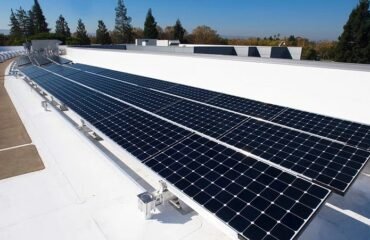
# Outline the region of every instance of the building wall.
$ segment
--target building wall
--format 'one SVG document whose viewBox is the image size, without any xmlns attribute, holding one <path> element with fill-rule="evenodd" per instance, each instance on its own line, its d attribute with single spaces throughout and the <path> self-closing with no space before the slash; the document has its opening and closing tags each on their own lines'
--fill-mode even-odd
<svg viewBox="0 0 370 240">
<path fill-rule="evenodd" d="M 370 124 L 370 113 L 369 109 L 370 97 L 370 71 L 343 70 L 325 67 L 325 65 L 311 66 L 303 66 L 290 64 L 291 61 L 283 60 L 272 62 L 253 61 L 253 58 L 242 58 L 238 57 L 228 58 L 205 56 L 196 56 L 161 54 L 121 51 L 107 51 L 87 49 L 67 48 L 67 57 L 75 62 L 89 64 L 170 81 L 222 92 L 280 105 Z"/>
</svg>

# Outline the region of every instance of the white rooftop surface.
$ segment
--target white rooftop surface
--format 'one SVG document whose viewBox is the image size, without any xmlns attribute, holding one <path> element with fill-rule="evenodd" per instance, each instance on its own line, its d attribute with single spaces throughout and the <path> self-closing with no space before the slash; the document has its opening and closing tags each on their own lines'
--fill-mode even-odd
<svg viewBox="0 0 370 240">
<path fill-rule="evenodd" d="M 194 212 L 184 216 L 169 206 L 165 207 L 150 220 L 144 220 L 143 214 L 138 210 L 136 195 L 144 190 L 135 180 L 121 169 L 106 155 L 56 111 L 45 112 L 41 106 L 41 97 L 22 80 L 6 76 L 6 87 L 24 123 L 46 166 L 45 170 L 0 181 L 0 239 L 172 239 L 230 239 L 213 225 Z M 135 53 L 68 48 L 66 57 L 76 62 L 114 69 L 223 92 L 254 99 L 355 121 L 370 124 L 370 72 L 319 68 L 281 64 L 256 63 L 252 61 L 234 61 L 222 58 Z M 344 197 L 334 194 L 329 199 L 300 237 L 300 239 L 370 239 L 370 164 L 368 164 Z M 126 156 L 117 150 L 117 154 L 123 162 Z"/>
</svg>

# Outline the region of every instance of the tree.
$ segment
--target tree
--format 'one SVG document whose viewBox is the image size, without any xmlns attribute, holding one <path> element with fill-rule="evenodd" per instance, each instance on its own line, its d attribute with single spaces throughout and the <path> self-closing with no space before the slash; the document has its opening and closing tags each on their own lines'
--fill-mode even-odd
<svg viewBox="0 0 370 240">
<path fill-rule="evenodd" d="M 33 17 L 34 17 L 33 21 L 34 25 L 34 32 L 36 33 L 49 32 L 48 26 L 45 16 L 44 17 L 43 12 L 39 3 L 38 0 L 34 0 L 34 4 L 32 8 Z"/>
<path fill-rule="evenodd" d="M 67 38 L 71 37 L 71 34 L 70 29 L 67 22 L 63 16 L 61 14 L 56 22 L 55 29 L 55 33 L 59 35 L 65 37 L 63 38 Z"/>
<path fill-rule="evenodd" d="M 28 27 L 28 22 L 29 22 L 27 13 L 21 6 L 18 10 L 17 8 L 16 17 L 17 19 L 19 24 L 20 30 L 22 36 L 27 36 L 28 30 L 27 25 Z"/>
<path fill-rule="evenodd" d="M 26 27 L 27 31 L 27 35 L 32 36 L 30 35 L 34 35 L 35 31 L 34 33 L 35 26 L 34 21 L 34 15 L 32 11 L 30 9 L 28 12 L 28 17 Z"/>
<path fill-rule="evenodd" d="M 163 29 L 165 30 L 162 30 L 162 34 L 160 36 L 161 39 L 170 39 L 170 40 L 174 39 L 174 26 L 167 26 Z"/>
<path fill-rule="evenodd" d="M 343 32 L 339 38 L 339 41 L 336 48 L 336 55 L 335 60 L 342 62 L 365 63 L 370 63 L 370 19 L 369 4 L 369 0 L 360 0 L 359 3 L 355 9 L 353 9 L 346 24 L 345 24 L 343 28 Z"/>
<path fill-rule="evenodd" d="M 16 38 L 21 37 L 22 35 L 20 24 L 15 14 L 14 13 L 13 9 L 11 9 L 10 22 L 9 27 L 10 25 L 10 33 L 11 37 Z"/>
<path fill-rule="evenodd" d="M 78 42 L 78 44 L 83 45 L 88 45 L 90 44 L 90 40 L 87 34 L 87 32 L 84 24 L 80 18 L 78 21 L 77 29 L 75 35 L 76 38 Z"/>
<path fill-rule="evenodd" d="M 115 43 L 129 43 L 133 41 L 131 21 L 131 18 L 127 16 L 127 9 L 124 4 L 123 0 L 118 0 L 118 3 L 116 9 L 115 7 L 116 15 L 115 22 L 114 35 L 113 33 Z"/>
<path fill-rule="evenodd" d="M 225 42 L 217 33 L 217 31 L 213 29 L 208 26 L 203 25 L 197 27 L 192 31 L 191 42 L 195 44 L 224 44 Z"/>
<path fill-rule="evenodd" d="M 144 37 L 143 33 L 143 29 L 141 28 L 133 28 L 132 32 L 133 38 L 138 39 L 140 39 Z"/>
<path fill-rule="evenodd" d="M 157 28 L 157 24 L 154 17 L 153 17 L 151 8 L 149 8 L 144 25 L 144 38 L 153 39 L 157 39 L 159 34 Z"/>
<path fill-rule="evenodd" d="M 185 41 L 184 40 L 184 38 L 186 31 L 183 27 L 180 20 L 178 18 L 173 28 L 174 34 L 174 38 L 180 41 L 181 42 Z"/>
<path fill-rule="evenodd" d="M 106 27 L 106 26 L 102 20 L 99 20 L 98 23 L 98 29 L 96 31 L 96 43 L 101 44 L 111 44 L 111 38 L 109 33 Z"/>
</svg>

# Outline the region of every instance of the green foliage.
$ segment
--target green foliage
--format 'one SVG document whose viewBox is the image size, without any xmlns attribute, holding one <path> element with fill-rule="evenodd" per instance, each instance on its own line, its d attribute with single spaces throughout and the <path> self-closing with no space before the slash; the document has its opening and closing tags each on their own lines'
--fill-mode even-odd
<svg viewBox="0 0 370 240">
<path fill-rule="evenodd" d="M 33 17 L 34 29 L 34 33 L 50 32 L 49 31 L 48 26 L 45 16 L 44 17 L 43 12 L 39 3 L 38 0 L 34 0 L 34 4 L 32 8 Z"/>
<path fill-rule="evenodd" d="M 204 25 L 196 27 L 188 37 L 188 42 L 194 44 L 219 44 L 223 45 L 224 44 L 228 44 L 227 40 L 222 38 L 218 35 L 217 31 L 208 26 Z"/>
<path fill-rule="evenodd" d="M 132 28 L 131 23 L 131 18 L 127 16 L 127 9 L 124 4 L 123 0 L 118 0 L 118 3 L 116 8 L 115 9 L 116 15 L 115 22 L 115 26 L 114 30 L 113 37 L 114 42 L 119 44 L 124 43 L 131 43 L 133 40 Z"/>
<path fill-rule="evenodd" d="M 63 16 L 61 14 L 56 22 L 55 31 L 56 35 L 57 34 L 64 37 L 66 39 L 71 37 L 71 34 L 70 29 L 67 22 Z"/>
<path fill-rule="evenodd" d="M 153 17 L 151 8 L 150 8 L 147 13 L 146 18 L 144 25 L 144 38 L 153 39 L 157 39 L 159 35 L 159 33 L 157 27 L 157 22 L 156 22 L 154 17 Z"/>
<path fill-rule="evenodd" d="M 302 59 L 307 60 L 318 60 L 318 55 L 316 51 L 313 47 L 309 47 L 307 48 L 303 48 L 302 53 Z"/>
<path fill-rule="evenodd" d="M 10 41 L 9 36 L 2 34 L 0 34 L 0 46 L 5 46 L 10 45 L 9 42 Z"/>
<path fill-rule="evenodd" d="M 110 35 L 103 21 L 101 20 L 99 20 L 98 23 L 98 29 L 96 31 L 96 43 L 101 44 L 110 44 L 112 43 Z"/>
<path fill-rule="evenodd" d="M 30 35 L 29 40 L 41 40 L 56 39 L 62 41 L 63 43 L 67 40 L 66 39 L 64 36 L 54 33 L 42 32 L 44 33 L 39 33 L 31 36 Z"/>
<path fill-rule="evenodd" d="M 84 24 L 80 18 L 78 21 L 77 30 L 76 28 L 75 38 L 77 39 L 78 43 L 78 45 L 88 45 L 90 44 L 90 40 L 87 34 L 86 28 Z"/>
<path fill-rule="evenodd" d="M 364 63 L 370 63 L 370 23 L 369 0 L 360 0 L 360 1 L 356 8 L 352 10 L 352 11 L 347 22 L 344 26 L 342 35 L 339 37 L 339 41 L 336 50 L 335 60 L 341 62 Z"/>
<path fill-rule="evenodd" d="M 183 27 L 180 20 L 178 18 L 173 28 L 174 34 L 174 38 L 180 41 L 181 42 L 185 41 L 184 40 L 184 36 L 185 38 L 186 31 Z"/>
</svg>

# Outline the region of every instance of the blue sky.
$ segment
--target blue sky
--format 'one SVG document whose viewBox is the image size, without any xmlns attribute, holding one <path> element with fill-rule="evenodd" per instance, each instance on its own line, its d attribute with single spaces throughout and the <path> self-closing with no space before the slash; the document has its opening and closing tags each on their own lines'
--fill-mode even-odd
<svg viewBox="0 0 370 240">
<path fill-rule="evenodd" d="M 177 18 L 181 20 L 185 28 L 189 31 L 199 25 L 207 25 L 217 30 L 219 34 L 229 36 L 243 36 L 248 37 L 255 36 L 260 37 L 273 35 L 279 33 L 283 36 L 293 35 L 306 37 L 316 40 L 335 39 L 339 36 L 351 10 L 356 6 L 359 0 L 184 0 L 180 1 L 174 0 L 124 0 L 125 4 L 128 9 L 128 15 L 132 17 L 132 23 L 134 27 L 143 27 L 146 13 L 148 8 L 152 8 L 156 20 L 160 26 L 173 25 Z M 78 18 L 82 19 L 90 33 L 95 32 L 98 20 L 101 19 L 105 22 L 109 29 L 113 29 L 114 23 L 114 9 L 118 0 L 39 0 L 49 25 L 53 29 L 57 17 L 61 14 L 66 18 L 72 31 L 75 31 Z M 33 0 L 0 0 L 0 29 L 8 29 L 10 9 L 15 9 L 21 6 L 28 10 L 33 4 Z"/>
</svg>

